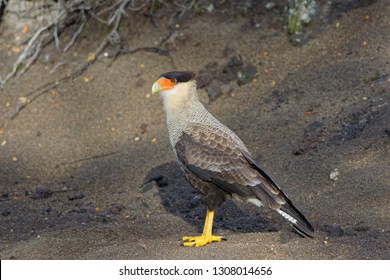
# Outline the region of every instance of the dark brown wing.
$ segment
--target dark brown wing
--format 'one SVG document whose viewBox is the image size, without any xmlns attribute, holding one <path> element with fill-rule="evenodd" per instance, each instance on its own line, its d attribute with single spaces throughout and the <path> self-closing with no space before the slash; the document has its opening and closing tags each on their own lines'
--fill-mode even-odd
<svg viewBox="0 0 390 280">
<path fill-rule="evenodd" d="M 266 173 L 259 168 L 254 162 L 246 150 L 241 144 L 236 142 L 229 134 L 223 131 L 212 130 L 205 126 L 193 126 L 183 134 L 177 142 L 175 146 L 177 156 L 182 165 L 201 179 L 207 182 L 211 182 L 223 189 L 225 191 L 239 196 L 245 200 L 251 198 L 258 199 L 262 205 L 278 211 L 282 211 L 293 218 L 292 220 L 285 216 L 285 218 L 301 229 L 305 234 L 310 236 L 313 230 L 311 226 L 300 212 L 293 206 L 291 202 Z"/>
<path fill-rule="evenodd" d="M 225 131 L 212 131 L 206 127 L 202 127 L 196 126 L 182 135 L 175 147 L 178 158 L 183 165 L 203 180 L 209 182 L 213 182 L 226 191 L 240 196 L 243 198 L 258 197 L 261 201 L 263 205 L 275 210 L 279 209 L 281 204 L 285 203 L 284 197 L 269 177 L 265 177 L 253 166 L 248 162 L 238 144 L 233 141 Z"/>
</svg>

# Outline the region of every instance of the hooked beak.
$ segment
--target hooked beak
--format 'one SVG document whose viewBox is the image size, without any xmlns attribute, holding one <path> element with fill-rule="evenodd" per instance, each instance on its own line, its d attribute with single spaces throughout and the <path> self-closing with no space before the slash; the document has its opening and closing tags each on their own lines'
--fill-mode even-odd
<svg viewBox="0 0 390 280">
<path fill-rule="evenodd" d="M 159 79 L 153 84 L 152 89 L 152 94 L 154 94 L 163 91 L 172 89 L 175 85 L 176 83 L 166 78 L 162 77 Z"/>
<path fill-rule="evenodd" d="M 152 94 L 154 94 L 160 92 L 162 89 L 161 85 L 158 83 L 158 81 L 154 83 L 152 87 Z"/>
</svg>

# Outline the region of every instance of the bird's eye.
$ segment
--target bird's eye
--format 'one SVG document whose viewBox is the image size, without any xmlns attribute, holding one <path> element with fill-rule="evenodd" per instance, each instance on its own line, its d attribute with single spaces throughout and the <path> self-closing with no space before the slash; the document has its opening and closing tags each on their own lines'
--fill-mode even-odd
<svg viewBox="0 0 390 280">
<path fill-rule="evenodd" d="M 171 78 L 171 82 L 174 83 L 178 82 L 177 81 L 176 78 Z"/>
</svg>

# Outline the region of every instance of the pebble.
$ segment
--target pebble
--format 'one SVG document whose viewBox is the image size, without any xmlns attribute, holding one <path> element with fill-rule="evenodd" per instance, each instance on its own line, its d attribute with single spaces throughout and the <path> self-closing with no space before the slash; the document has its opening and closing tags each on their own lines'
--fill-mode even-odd
<svg viewBox="0 0 390 280">
<path fill-rule="evenodd" d="M 108 214 L 117 215 L 125 209 L 125 206 L 124 206 L 120 204 L 114 204 L 107 210 Z"/>
<path fill-rule="evenodd" d="M 338 169 L 339 168 L 335 168 L 330 174 L 329 176 L 331 180 L 336 180 L 334 181 L 338 180 L 338 175 L 339 177 L 340 173 Z"/>
<path fill-rule="evenodd" d="M 340 226 L 336 225 L 325 225 L 325 230 L 329 235 L 331 237 L 340 237 L 344 235 L 344 231 Z"/>
<path fill-rule="evenodd" d="M 84 196 L 82 193 L 78 193 L 68 196 L 68 200 L 72 201 L 75 200 L 81 199 L 85 197 Z"/>
<path fill-rule="evenodd" d="M 52 211 L 51 207 L 44 207 L 42 210 L 43 213 L 46 214 L 50 213 Z"/>
<path fill-rule="evenodd" d="M 50 197 L 53 193 L 50 189 L 41 188 L 37 188 L 32 194 L 31 198 L 34 199 L 42 199 Z"/>
<path fill-rule="evenodd" d="M 208 96 L 211 101 L 214 101 L 223 94 L 222 87 L 221 88 L 221 83 L 217 80 L 213 79 L 207 87 L 206 89 Z"/>
</svg>

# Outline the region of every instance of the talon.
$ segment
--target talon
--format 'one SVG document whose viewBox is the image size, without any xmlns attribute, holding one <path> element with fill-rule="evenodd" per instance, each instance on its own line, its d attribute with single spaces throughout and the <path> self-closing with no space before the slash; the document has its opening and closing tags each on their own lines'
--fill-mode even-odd
<svg viewBox="0 0 390 280">
<path fill-rule="evenodd" d="M 213 242 L 217 242 L 226 241 L 226 237 L 222 236 L 216 236 L 212 235 L 212 226 L 214 214 L 214 211 L 210 210 L 207 210 L 205 223 L 202 235 L 193 237 L 185 236 L 180 239 L 184 242 L 181 242 L 180 246 L 190 247 L 195 246 L 197 247 L 206 245 Z"/>
<path fill-rule="evenodd" d="M 198 247 L 200 246 L 204 246 L 212 242 L 219 242 L 223 240 L 225 241 L 226 239 L 226 237 L 215 236 L 211 235 L 200 235 L 202 236 L 187 237 L 187 236 L 182 238 L 183 242 L 179 245 L 181 246 L 190 247 L 194 246 Z"/>
<path fill-rule="evenodd" d="M 181 241 L 180 246 L 187 247 L 193 247 L 195 245 L 194 242 L 182 242 Z"/>
</svg>

